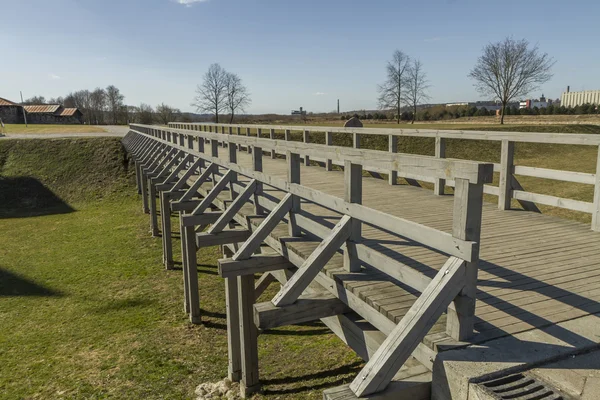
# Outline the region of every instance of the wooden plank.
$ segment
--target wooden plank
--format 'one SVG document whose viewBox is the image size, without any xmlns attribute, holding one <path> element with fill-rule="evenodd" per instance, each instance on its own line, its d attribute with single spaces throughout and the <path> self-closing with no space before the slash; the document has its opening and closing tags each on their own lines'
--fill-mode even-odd
<svg viewBox="0 0 600 400">
<path fill-rule="evenodd" d="M 338 299 L 329 293 L 319 293 L 317 294 L 305 294 L 299 297 L 294 304 L 283 306 L 276 306 L 271 302 L 267 302 L 259 303 L 254 305 L 254 321 L 256 326 L 262 330 L 312 321 L 345 313 L 351 311 L 348 307 Z"/>
<path fill-rule="evenodd" d="M 286 258 L 274 253 L 273 255 L 255 255 L 247 259 L 237 261 L 230 259 L 232 258 L 218 260 L 219 275 L 224 278 L 274 271 L 281 269 L 286 269 L 294 267 Z"/>
<path fill-rule="evenodd" d="M 514 141 L 503 140 L 501 143 L 501 165 L 499 187 L 498 209 L 502 210 L 506 210 L 510 209 L 513 190 L 512 185 L 512 178 L 514 163 Z"/>
<path fill-rule="evenodd" d="M 274 297 L 272 301 L 275 306 L 283 306 L 291 304 L 295 302 L 310 283 L 329 260 L 338 250 L 343 243 L 348 239 L 351 233 L 351 217 L 344 216 L 331 232 L 328 238 L 321 242 L 318 246 L 286 284 L 281 289 L 279 293 Z"/>
<path fill-rule="evenodd" d="M 285 214 L 289 213 L 292 203 L 292 195 L 288 193 L 280 202 L 276 208 L 264 219 L 258 229 L 256 229 L 248 239 L 234 255 L 232 260 L 242 260 L 250 258 L 253 252 L 259 247 L 262 242 L 281 220 Z"/>
<path fill-rule="evenodd" d="M 212 234 L 207 232 L 196 233 L 196 243 L 198 248 L 214 246 L 227 244 L 234 243 L 238 243 L 243 242 L 249 238 L 251 233 L 245 229 L 231 229 Z"/>
<path fill-rule="evenodd" d="M 240 388 L 241 396 L 244 398 L 260 390 L 258 362 L 258 331 L 253 320 L 253 308 L 255 302 L 254 291 L 254 275 L 245 275 L 237 277 L 239 293 L 238 298 L 238 305 L 240 314 L 241 352 L 242 378 L 241 377 Z"/>
<path fill-rule="evenodd" d="M 181 197 L 180 201 L 187 201 L 192 199 L 196 194 L 200 186 L 208 180 L 216 167 L 216 164 L 210 163 L 206 168 L 190 186 L 183 196 Z"/>
<path fill-rule="evenodd" d="M 272 273 L 265 273 L 256 281 L 255 288 L 255 296 L 257 300 L 270 285 L 272 283 L 276 281 L 276 279 Z"/>
<path fill-rule="evenodd" d="M 362 204 L 362 196 L 363 192 L 362 185 L 362 166 L 358 164 L 354 164 L 346 160 L 344 167 L 344 199 L 347 203 Z M 361 267 L 360 261 L 356 253 L 356 244 L 361 241 L 361 221 L 356 219 L 350 219 L 350 234 L 346 243 L 346 247 L 343 254 L 344 258 L 344 266 L 347 271 L 352 272 L 360 271 Z M 358 140 L 355 138 L 355 146 Z"/>
<path fill-rule="evenodd" d="M 208 211 L 198 215 L 189 214 L 181 216 L 181 221 L 184 226 L 196 226 L 212 224 L 216 221 L 221 217 L 223 213 L 219 212 L 212 212 Z"/>
<path fill-rule="evenodd" d="M 237 280 L 237 278 L 225 278 L 226 308 L 227 329 L 228 349 L 228 378 L 233 382 L 239 382 L 241 379 L 242 368 L 241 361 L 241 343 L 240 320 L 239 303 L 238 294 L 239 290 Z"/>
<path fill-rule="evenodd" d="M 595 185 L 595 174 L 572 171 L 549 169 L 536 167 L 522 166 L 514 166 L 514 174 L 519 175 L 555 180 L 577 183 L 588 184 Z"/>
<path fill-rule="evenodd" d="M 228 170 L 214 186 L 212 189 L 204 198 L 200 203 L 192 212 L 193 215 L 197 215 L 201 214 L 212 204 L 214 200 L 226 187 L 230 180 L 233 175 L 234 171 Z"/>
<path fill-rule="evenodd" d="M 570 199 L 562 198 L 554 196 L 535 193 L 527 192 L 519 190 L 513 190 L 513 197 L 518 200 L 528 201 L 566 209 L 588 213 L 593 213 L 593 203 Z"/>
<path fill-rule="evenodd" d="M 446 158 L 446 138 L 436 137 L 435 140 L 435 158 Z M 436 178 L 434 182 L 434 195 L 443 195 L 445 192 L 445 180 L 440 178 Z"/>
<path fill-rule="evenodd" d="M 246 203 L 255 192 L 256 188 L 256 180 L 251 180 L 245 188 L 235 199 L 229 206 L 215 222 L 208 231 L 208 233 L 217 233 L 222 231 L 232 220 L 234 216 Z"/>
<path fill-rule="evenodd" d="M 465 281 L 465 262 L 456 258 L 450 258 L 433 280 L 431 284 L 415 302 L 405 317 L 392 332 L 350 385 L 351 390 L 359 397 L 375 393 L 384 390 L 398 370 L 404 363 L 448 305 L 459 292 Z"/>
</svg>

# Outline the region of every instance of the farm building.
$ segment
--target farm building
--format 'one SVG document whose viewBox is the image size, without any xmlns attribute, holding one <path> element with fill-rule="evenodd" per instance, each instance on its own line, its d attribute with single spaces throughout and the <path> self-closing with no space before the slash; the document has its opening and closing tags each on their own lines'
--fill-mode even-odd
<svg viewBox="0 0 600 400">
<path fill-rule="evenodd" d="M 21 105 L 2 98 L 0 98 L 0 118 L 4 123 L 15 124 L 20 124 L 24 123 L 24 113 L 29 124 L 81 124 L 83 115 L 79 109 L 75 108 L 66 108 L 61 105 Z"/>
</svg>

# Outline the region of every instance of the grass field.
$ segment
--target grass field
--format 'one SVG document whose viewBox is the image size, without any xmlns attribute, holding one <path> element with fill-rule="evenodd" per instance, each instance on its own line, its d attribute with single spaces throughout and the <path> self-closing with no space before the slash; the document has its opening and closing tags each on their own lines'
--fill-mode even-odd
<svg viewBox="0 0 600 400">
<path fill-rule="evenodd" d="M 29 124 L 27 127 L 23 124 L 5 124 L 4 134 L 33 134 L 56 133 L 98 133 L 105 132 L 105 130 L 99 127 L 84 125 L 71 125 L 49 124 Z"/>
<path fill-rule="evenodd" d="M 62 398 L 66 399 L 111 398 L 183 399 L 192 398 L 195 387 L 201 383 L 222 380 L 227 374 L 227 347 L 223 280 L 216 275 L 217 247 L 199 251 L 200 291 L 204 325 L 190 325 L 183 314 L 181 270 L 165 271 L 161 265 L 161 239 L 149 237 L 148 215 L 143 215 L 131 174 L 123 163 L 118 139 L 75 139 L 45 141 L 31 140 L 0 143 L 0 210 L 0 399 Z M 261 376 L 266 392 L 257 399 L 319 399 L 322 388 L 338 385 L 351 380 L 361 366 L 359 359 L 321 325 L 313 324 L 270 331 L 260 337 Z M 63 153 L 71 154 L 71 162 L 64 166 Z"/>
</svg>

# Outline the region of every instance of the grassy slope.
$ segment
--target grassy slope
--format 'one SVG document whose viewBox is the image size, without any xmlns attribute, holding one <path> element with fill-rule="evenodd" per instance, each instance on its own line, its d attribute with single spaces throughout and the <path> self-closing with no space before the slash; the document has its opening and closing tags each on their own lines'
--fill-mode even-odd
<svg viewBox="0 0 600 400">
<path fill-rule="evenodd" d="M 22 134 L 55 133 L 89 133 L 104 132 L 105 130 L 99 127 L 84 125 L 72 125 L 50 124 L 29 124 L 27 127 L 23 124 L 6 124 L 4 130 L 4 134 Z"/>
<path fill-rule="evenodd" d="M 203 326 L 190 326 L 182 312 L 181 272 L 163 270 L 160 239 L 149 237 L 148 218 L 144 215 L 130 175 L 123 167 L 117 139 L 78 139 L 36 143 L 25 141 L 0 143 L 0 171 L 5 178 L 24 175 L 35 176 L 48 185 L 60 199 L 67 200 L 74 212 L 55 214 L 53 208 L 46 208 L 47 215 L 17 218 L 0 218 L 0 393 L 0 398 L 192 398 L 194 387 L 203 382 L 220 380 L 227 375 L 226 327 L 223 280 L 216 275 L 216 260 L 219 255 L 216 248 L 202 250 L 199 254 L 202 308 L 205 316 Z M 261 375 L 267 392 L 261 398 L 321 398 L 320 389 L 349 381 L 360 366 L 358 359 L 332 334 L 319 325 L 282 328 L 260 336 Z M 108 188 L 110 193 L 99 198 L 97 192 Z"/>
</svg>

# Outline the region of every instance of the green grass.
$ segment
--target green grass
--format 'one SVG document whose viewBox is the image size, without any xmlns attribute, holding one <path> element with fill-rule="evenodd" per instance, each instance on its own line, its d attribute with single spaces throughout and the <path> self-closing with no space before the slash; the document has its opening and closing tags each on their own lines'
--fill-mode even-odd
<svg viewBox="0 0 600 400">
<path fill-rule="evenodd" d="M 30 124 L 26 127 L 25 124 L 5 124 L 4 133 L 9 135 L 12 134 L 33 134 L 56 133 L 96 133 L 105 132 L 105 130 L 98 127 L 86 125 L 72 125 L 50 124 Z"/>
<path fill-rule="evenodd" d="M 143 214 L 130 171 L 123 165 L 118 139 L 77 139 L 37 143 L 36 147 L 28 141 L 0 143 L 0 170 L 4 187 L 0 193 L 13 190 L 8 186 L 24 176 L 37 181 L 45 187 L 33 193 L 16 190 L 23 196 L 9 196 L 10 202 L 0 201 L 0 313 L 0 399 L 51 398 L 85 399 L 114 398 L 183 399 L 192 398 L 195 387 L 201 383 L 222 380 L 227 374 L 226 324 L 223 280 L 216 275 L 217 248 L 204 249 L 198 253 L 203 326 L 189 325 L 182 309 L 182 278 L 180 270 L 165 271 L 161 263 L 161 239 L 149 236 L 148 216 Z M 350 381 L 361 366 L 359 359 L 338 339 L 318 323 L 274 330 L 260 336 L 259 351 L 265 393 L 256 399 L 319 399 L 322 389 Z M 67 166 L 61 155 L 70 151 L 70 161 Z M 108 189 L 108 193 L 99 198 L 97 192 Z M 263 297 L 274 295 L 274 287 Z M 181 246 L 176 239 L 174 248 Z"/>
</svg>

